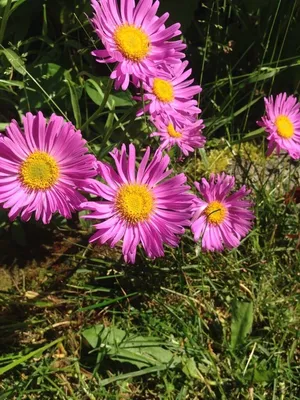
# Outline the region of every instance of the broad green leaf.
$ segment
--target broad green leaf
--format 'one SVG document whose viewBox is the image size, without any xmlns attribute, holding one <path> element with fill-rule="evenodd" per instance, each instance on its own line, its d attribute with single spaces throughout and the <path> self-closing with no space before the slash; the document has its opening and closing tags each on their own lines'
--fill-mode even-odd
<svg viewBox="0 0 300 400">
<path fill-rule="evenodd" d="M 275 370 L 271 369 L 266 360 L 263 360 L 260 364 L 252 368 L 249 368 L 245 376 L 246 380 L 249 381 L 256 383 L 271 382 L 272 382 L 276 374 Z"/>
<path fill-rule="evenodd" d="M 112 348 L 109 352 L 112 359 L 125 362 L 129 362 L 135 365 L 139 368 L 146 367 L 152 365 L 167 364 L 171 367 L 181 362 L 181 358 L 174 354 L 169 350 L 162 348 L 161 345 L 164 345 L 159 338 L 153 337 L 147 337 L 139 336 L 135 337 L 126 338 L 119 348 L 115 350 L 114 354 Z"/>
<path fill-rule="evenodd" d="M 115 327 L 105 327 L 101 324 L 99 324 L 87 329 L 82 332 L 83 337 L 87 340 L 91 347 L 96 348 L 100 343 L 104 343 L 108 345 L 117 345 L 121 343 L 126 335 L 126 332 Z"/>
<path fill-rule="evenodd" d="M 82 335 L 86 340 L 92 348 L 96 348 L 98 344 L 99 340 L 99 335 L 102 331 L 104 329 L 103 325 L 96 325 L 92 327 L 87 329 L 82 332 Z"/>
<path fill-rule="evenodd" d="M 85 83 L 85 89 L 88 95 L 95 104 L 99 105 L 101 104 L 104 97 L 104 93 L 103 92 L 99 85 L 92 79 L 88 79 Z"/>
<path fill-rule="evenodd" d="M 105 95 L 105 91 L 107 87 L 109 79 L 107 77 L 95 78 L 97 77 L 88 79 L 85 83 L 85 89 L 88 95 L 95 104 L 101 105 Z M 111 92 L 107 103 L 106 107 L 110 108 L 114 106 L 115 107 L 124 107 L 131 106 L 136 103 L 132 98 L 132 96 L 128 90 L 127 91 Z"/>
<path fill-rule="evenodd" d="M 231 333 L 231 346 L 233 349 L 242 344 L 244 341 L 247 335 L 251 332 L 252 328 L 253 320 L 253 302 L 242 302 L 236 299 L 232 303 L 232 310 Z"/>
<path fill-rule="evenodd" d="M 108 353 L 113 360 L 121 362 L 127 362 L 138 367 L 139 368 L 143 368 L 158 364 L 154 359 L 150 357 L 146 354 L 142 354 L 137 351 L 132 351 L 121 348 L 116 351 L 116 354 L 112 354 L 111 350 L 109 353 Z"/>
<path fill-rule="evenodd" d="M 203 377 L 197 367 L 195 362 L 194 358 L 189 358 L 191 359 L 187 359 L 187 360 L 184 364 L 182 371 L 189 377 L 203 381 Z"/>
<path fill-rule="evenodd" d="M 97 325 L 82 332 L 83 337 L 84 337 L 93 349 L 99 347 L 99 351 L 104 351 L 113 360 L 130 363 L 140 368 L 150 367 L 148 366 L 167 365 L 173 367 L 180 363 L 182 359 L 177 354 L 170 350 L 162 347 L 168 345 L 156 337 L 138 336 L 128 336 L 125 331 L 114 327 L 105 327 L 102 325 Z"/>
</svg>

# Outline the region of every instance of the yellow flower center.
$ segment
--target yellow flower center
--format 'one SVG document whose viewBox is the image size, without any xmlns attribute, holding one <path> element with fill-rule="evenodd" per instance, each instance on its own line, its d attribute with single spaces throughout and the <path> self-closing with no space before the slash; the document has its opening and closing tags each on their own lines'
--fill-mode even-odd
<svg viewBox="0 0 300 400">
<path fill-rule="evenodd" d="M 181 133 L 176 131 L 172 123 L 169 123 L 167 129 L 167 131 L 170 137 L 175 138 L 181 138 L 182 136 L 182 134 Z"/>
<path fill-rule="evenodd" d="M 283 138 L 287 139 L 291 138 L 294 134 L 294 126 L 289 117 L 282 115 L 280 115 L 276 118 L 275 123 L 277 130 L 278 135 L 282 137 Z"/>
<path fill-rule="evenodd" d="M 148 54 L 150 49 L 150 44 L 148 35 L 140 28 L 138 28 L 133 25 L 125 24 L 117 27 L 114 33 L 114 39 L 118 49 L 122 54 L 126 58 L 132 61 L 138 62 L 145 58 Z"/>
<path fill-rule="evenodd" d="M 22 164 L 20 170 L 20 178 L 24 185 L 31 189 L 36 190 L 44 190 L 48 189 L 53 186 L 56 182 L 59 176 L 59 169 L 57 163 L 54 158 L 45 152 L 35 151 L 34 153 L 30 154 L 27 158 Z"/>
<path fill-rule="evenodd" d="M 208 205 L 204 211 L 205 214 L 209 223 L 218 225 L 222 223 L 224 220 L 227 214 L 227 210 L 226 208 L 221 202 L 217 201 L 213 201 L 208 204 Z"/>
<path fill-rule="evenodd" d="M 139 222 L 142 222 L 148 219 L 154 207 L 154 199 L 152 194 L 149 190 L 147 186 L 142 184 L 126 184 L 121 187 L 117 193 L 116 198 L 116 207 L 118 211 L 125 220 L 131 224 L 135 224 Z"/>
<path fill-rule="evenodd" d="M 167 103 L 173 101 L 174 97 L 174 92 L 172 84 L 169 81 L 158 78 L 154 78 L 153 87 L 153 92 L 160 101 Z"/>
</svg>

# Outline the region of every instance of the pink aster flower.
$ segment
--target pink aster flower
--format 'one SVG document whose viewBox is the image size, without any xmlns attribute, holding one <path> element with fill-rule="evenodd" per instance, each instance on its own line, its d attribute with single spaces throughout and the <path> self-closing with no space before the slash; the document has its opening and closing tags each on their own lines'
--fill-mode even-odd
<svg viewBox="0 0 300 400">
<path fill-rule="evenodd" d="M 172 64 L 176 63 L 185 56 L 181 51 L 186 47 L 181 40 L 173 41 L 168 41 L 176 36 L 181 35 L 179 22 L 167 28 L 164 25 L 169 16 L 168 12 L 157 18 L 156 13 L 159 6 L 159 1 L 147 0 L 140 0 L 136 5 L 134 0 L 120 0 L 120 7 L 116 0 L 92 0 L 91 3 L 94 10 L 94 17 L 92 21 L 94 27 L 106 50 L 96 50 L 92 52 L 98 62 L 103 63 L 118 63 L 111 75 L 111 79 L 116 79 L 115 85 L 116 89 L 122 88 L 124 90 L 128 87 L 130 76 L 135 85 L 138 85 L 139 79 L 163 61 Z"/>
<path fill-rule="evenodd" d="M 257 121 L 258 125 L 262 126 L 269 134 L 267 138 L 269 141 L 267 155 L 270 155 L 275 149 L 278 155 L 281 149 L 286 150 L 293 159 L 300 159 L 300 104 L 294 96 L 289 96 L 285 93 L 281 93 L 275 97 L 275 102 L 273 96 L 264 99 L 266 110 L 266 115 L 262 117 L 262 121 Z"/>
<path fill-rule="evenodd" d="M 200 93 L 202 89 L 199 85 L 191 85 L 195 81 L 192 79 L 188 79 L 192 72 L 192 69 L 185 70 L 188 65 L 188 61 L 185 61 L 178 64 L 171 66 L 164 64 L 157 70 L 157 74 L 148 76 L 143 83 L 144 93 L 143 98 L 144 101 L 150 100 L 149 104 L 145 105 L 144 109 L 137 114 L 140 115 L 144 112 L 149 112 L 152 118 L 156 118 L 160 113 L 166 113 L 170 115 L 174 113 L 183 115 L 183 119 L 186 115 L 194 117 L 201 112 L 197 105 L 197 101 L 193 98 L 196 94 Z M 136 97 L 137 99 L 141 99 L 141 97 Z"/>
<path fill-rule="evenodd" d="M 80 131 L 76 131 L 72 124 L 64 122 L 63 118 L 52 114 L 48 124 L 41 111 L 35 116 L 29 112 L 23 117 L 24 131 L 22 131 L 17 122 L 13 120 L 6 129 L 6 135 L 0 135 L 0 203 L 5 209 L 9 209 L 9 218 L 13 221 L 19 214 L 24 221 L 28 221 L 34 211 L 36 220 L 42 219 L 43 223 L 49 223 L 53 213 L 58 212 L 66 218 L 71 218 L 71 212 L 78 210 L 81 202 L 86 199 L 77 191 L 84 183 L 85 179 L 93 177 L 96 173 L 95 169 L 96 163 L 95 157 L 87 153 L 86 141 L 82 139 Z"/>
<path fill-rule="evenodd" d="M 228 248 L 232 248 L 236 247 L 240 244 L 240 240 L 248 233 L 251 228 L 254 215 L 251 210 L 252 202 L 244 198 L 251 192 L 244 186 L 234 193 L 230 193 L 234 186 L 236 179 L 223 173 L 219 175 L 212 174 L 209 181 L 202 177 L 201 183 L 195 182 L 195 186 L 203 198 L 195 198 L 193 208 L 194 215 L 193 215 L 191 228 L 195 241 L 198 241 L 201 236 L 202 240 L 202 249 L 212 251 L 222 251 L 224 247 Z"/>
<path fill-rule="evenodd" d="M 90 242 L 107 243 L 113 248 L 119 240 L 123 240 L 123 246 L 122 251 L 126 262 L 135 263 L 137 246 L 141 243 L 148 257 L 153 258 L 164 255 L 163 243 L 175 248 L 179 241 L 179 235 L 184 234 L 184 226 L 190 226 L 192 200 L 194 196 L 188 193 L 189 186 L 185 185 L 187 179 L 183 173 L 168 179 L 172 171 L 167 169 L 170 160 L 167 155 L 163 156 L 159 149 L 149 162 L 150 148 L 148 147 L 136 171 L 136 158 L 134 145 L 130 144 L 128 157 L 126 152 L 126 148 L 124 144 L 120 152 L 115 149 L 111 154 L 115 164 L 116 170 L 106 163 L 98 162 L 99 175 L 107 182 L 105 184 L 91 178 L 85 190 L 100 197 L 102 201 L 90 201 L 82 203 L 82 209 L 94 211 L 93 213 L 83 217 L 102 221 L 95 225 L 96 233 L 90 238 Z"/>
<path fill-rule="evenodd" d="M 177 119 L 174 115 L 160 114 L 153 122 L 157 130 L 150 135 L 153 136 L 159 136 L 161 140 L 161 149 L 169 149 L 177 145 L 185 156 L 188 156 L 189 152 L 193 152 L 194 149 L 203 147 L 207 139 L 202 134 L 202 130 L 205 126 L 202 119 L 193 121 Z"/>
</svg>

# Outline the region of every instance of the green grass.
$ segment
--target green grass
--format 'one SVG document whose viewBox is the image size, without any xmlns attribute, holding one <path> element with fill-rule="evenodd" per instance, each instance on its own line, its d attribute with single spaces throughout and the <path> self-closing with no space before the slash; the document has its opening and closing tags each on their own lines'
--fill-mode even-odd
<svg viewBox="0 0 300 400">
<path fill-rule="evenodd" d="M 208 140 L 206 147 L 180 164 L 172 154 L 172 163 L 176 172 L 186 172 L 190 183 L 210 173 L 223 170 L 236 176 L 237 185 L 245 184 L 252 189 L 256 218 L 254 228 L 237 249 L 219 254 L 203 253 L 199 245 L 194 243 L 190 231 L 185 234 L 178 249 L 167 249 L 165 258 L 150 261 L 139 251 L 136 265 L 124 265 L 119 248 L 113 249 L 88 245 L 92 227 L 76 217 L 70 222 L 56 216 L 48 227 L 32 222 L 9 224 L 4 210 L 0 213 L 0 400 L 13 399 L 89 399 L 148 400 L 247 399 L 297 400 L 300 396 L 299 373 L 299 283 L 300 269 L 299 232 L 300 223 L 299 204 L 285 201 L 286 195 L 300 183 L 299 162 L 291 161 L 288 156 L 265 158 L 264 134 L 255 123 L 263 113 L 263 96 L 282 91 L 298 95 L 300 70 L 295 42 L 299 35 L 299 8 L 296 1 L 211 1 L 199 6 L 192 0 L 187 3 L 162 0 L 162 8 L 183 24 L 188 57 L 192 64 L 195 79 L 203 85 L 200 101 Z M 114 146 L 132 141 L 143 150 L 147 144 L 158 145 L 148 137 L 150 126 L 146 119 L 135 119 L 136 106 L 129 91 L 116 93 L 108 79 L 109 69 L 94 62 L 89 52 L 98 44 L 84 14 L 92 15 L 88 1 L 53 1 L 53 6 L 45 1 L 5 1 L 0 1 L 1 26 L 0 31 L 0 126 L 2 131 L 12 118 L 18 119 L 27 111 L 42 109 L 47 116 L 56 111 L 81 128 L 91 150 L 102 160 Z"/>
</svg>

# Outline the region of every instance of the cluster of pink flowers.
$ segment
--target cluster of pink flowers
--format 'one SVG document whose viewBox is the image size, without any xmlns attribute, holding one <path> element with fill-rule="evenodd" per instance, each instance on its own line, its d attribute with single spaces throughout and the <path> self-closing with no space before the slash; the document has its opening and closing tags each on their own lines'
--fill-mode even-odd
<svg viewBox="0 0 300 400">
<path fill-rule="evenodd" d="M 204 147 L 205 139 L 202 134 L 203 120 L 196 118 L 201 112 L 194 97 L 202 90 L 189 79 L 191 72 L 187 61 L 182 61 L 185 46 L 181 40 L 170 40 L 181 34 L 178 23 L 166 28 L 167 13 L 158 18 L 156 14 L 160 1 L 140 0 L 136 5 L 134 0 L 120 0 L 120 7 L 116 0 L 91 0 L 95 11 L 92 22 L 105 48 L 93 52 L 99 62 L 112 62 L 117 63 L 111 76 L 115 81 L 116 88 L 126 89 L 130 82 L 137 87 L 142 87 L 147 106 L 140 113 L 149 113 L 155 129 L 151 136 L 161 136 L 161 145 L 151 158 L 149 146 L 137 166 L 135 145 L 122 145 L 121 150 L 115 149 L 110 153 L 114 167 L 90 154 L 80 131 L 53 113 L 48 122 L 40 111 L 35 115 L 28 113 L 23 117 L 23 130 L 14 119 L 6 129 L 6 134 L 0 134 L 0 205 L 5 209 L 9 209 L 9 218 L 13 221 L 18 215 L 25 222 L 35 213 L 35 219 L 47 224 L 56 212 L 69 219 L 73 212 L 81 210 L 92 211 L 82 218 L 97 220 L 95 232 L 89 241 L 113 246 L 122 240 L 122 252 L 126 262 L 135 263 L 137 247 L 141 244 L 149 258 L 164 256 L 164 244 L 177 248 L 182 233 L 190 227 L 196 241 L 201 240 L 203 250 L 216 251 L 237 247 L 250 230 L 254 219 L 253 204 L 248 198 L 250 191 L 244 186 L 234 192 L 235 178 L 225 174 L 213 175 L 194 184 L 200 197 L 191 192 L 184 174 L 174 175 L 169 167 L 170 159 L 163 151 L 177 144 L 185 157 L 196 148 Z M 285 149 L 295 159 L 300 159 L 300 106 L 295 97 L 283 94 L 266 99 L 266 115 L 259 124 L 267 129 L 269 144 L 268 154 Z"/>
<path fill-rule="evenodd" d="M 190 187 L 186 185 L 187 178 L 182 174 L 169 178 L 172 170 L 168 169 L 169 159 L 168 155 L 163 156 L 162 151 L 177 145 L 183 155 L 187 156 L 197 148 L 203 147 L 206 140 L 202 133 L 204 127 L 203 120 L 197 118 L 201 112 L 194 97 L 202 91 L 201 86 L 193 84 L 192 71 L 184 57 L 185 44 L 180 40 L 172 40 L 181 34 L 179 23 L 166 27 L 168 12 L 158 18 L 156 14 L 160 1 L 140 0 L 136 5 L 135 0 L 120 0 L 119 6 L 116 0 L 91 0 L 94 11 L 92 23 L 105 49 L 92 52 L 98 62 L 116 63 L 110 78 L 115 79 L 115 88 L 127 89 L 130 83 L 141 91 L 134 99 L 144 101 L 145 106 L 139 111 L 138 115 L 148 113 L 155 128 L 151 136 L 159 136 L 162 143 L 149 163 L 150 148 L 148 148 L 137 170 L 135 164 L 135 148 L 130 144 L 128 156 L 124 144 L 120 153 L 116 150 L 111 153 L 116 169 L 102 162 L 98 162 L 98 173 L 105 183 L 90 179 L 86 190 L 103 199 L 103 201 L 89 201 L 82 204 L 83 208 L 93 212 L 84 218 L 98 219 L 102 221 L 95 226 L 97 230 L 90 240 L 114 246 L 119 240 L 123 239 L 123 253 L 126 261 L 135 262 L 137 244 L 141 243 L 148 257 L 152 258 L 164 255 L 163 243 L 173 247 L 178 246 L 179 236 L 184 233 L 184 228 L 190 226 L 197 241 L 201 235 L 203 250 L 219 250 L 236 247 L 249 230 L 254 216 L 251 210 L 252 204 L 243 198 L 250 192 L 244 187 L 234 194 L 230 194 L 234 184 L 234 178 L 225 175 L 211 176 L 209 183 L 203 178 L 201 184 L 195 183 L 204 200 L 200 200 L 189 192 Z M 243 218 L 235 221 L 235 214 Z"/>
<path fill-rule="evenodd" d="M 193 84 L 193 79 L 189 79 L 192 71 L 188 66 L 188 61 L 183 61 L 185 45 L 181 40 L 171 40 L 181 34 L 179 23 L 166 27 L 165 23 L 169 16 L 168 12 L 160 17 L 156 15 L 159 5 L 159 0 L 140 0 L 136 5 L 134 0 L 121 0 L 119 6 L 115 0 L 92 0 L 92 6 L 94 10 L 93 25 L 105 48 L 104 50 L 96 50 L 92 53 L 98 62 L 117 63 L 110 77 L 115 80 L 115 88 L 127 89 L 130 83 L 143 91 L 134 98 L 139 100 L 143 99 L 147 104 L 137 115 L 149 112 L 151 121 L 155 127 L 155 136 L 160 136 L 162 143 L 162 149 L 168 149 L 177 145 L 185 157 L 196 148 L 204 147 L 205 139 L 201 132 L 204 127 L 203 120 L 196 119 L 201 112 L 194 97 L 201 92 L 201 87 Z"/>
<path fill-rule="evenodd" d="M 237 246 L 250 228 L 253 215 L 250 202 L 242 199 L 249 193 L 244 187 L 234 194 L 228 195 L 234 184 L 234 178 L 224 175 L 212 176 L 209 183 L 204 179 L 195 185 L 205 200 L 199 199 L 189 191 L 190 187 L 186 185 L 187 179 L 183 173 L 172 177 L 172 170 L 168 168 L 170 160 L 159 148 L 150 160 L 150 148 L 148 147 L 137 169 L 136 166 L 136 150 L 133 144 L 129 145 L 129 154 L 124 144 L 119 152 L 116 148 L 110 153 L 115 165 L 115 169 L 109 164 L 97 160 L 88 150 L 79 130 L 76 130 L 72 124 L 64 122 L 62 118 L 53 114 L 48 122 L 40 111 L 36 116 L 28 112 L 23 118 L 23 131 L 14 119 L 6 129 L 6 134 L 0 136 L 0 203 L 4 209 L 9 209 L 9 217 L 12 221 L 19 215 L 23 221 L 28 221 L 33 214 L 45 224 L 49 223 L 53 214 L 57 212 L 66 218 L 70 218 L 72 213 L 79 210 L 89 210 L 93 212 L 83 217 L 102 221 L 95 225 L 96 233 L 91 237 L 90 242 L 107 243 L 112 247 L 123 239 L 122 251 L 126 262 L 135 263 L 137 245 L 142 244 L 148 257 L 153 258 L 164 255 L 163 243 L 175 248 L 186 227 L 190 226 L 197 240 L 202 237 L 203 248 L 209 250 L 222 250 L 223 246 L 230 248 Z M 83 192 L 98 196 L 101 200 L 86 201 Z M 97 173 L 102 181 L 95 179 Z"/>
</svg>

